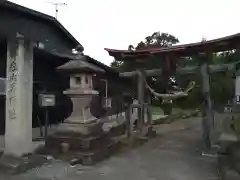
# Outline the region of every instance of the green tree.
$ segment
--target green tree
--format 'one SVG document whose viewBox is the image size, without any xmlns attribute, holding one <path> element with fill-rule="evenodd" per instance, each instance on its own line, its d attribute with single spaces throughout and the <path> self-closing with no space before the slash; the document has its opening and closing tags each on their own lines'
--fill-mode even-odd
<svg viewBox="0 0 240 180">
<path fill-rule="evenodd" d="M 139 42 L 136 46 L 130 45 L 128 46 L 128 50 L 132 51 L 149 49 L 163 47 L 169 47 L 179 42 L 178 38 L 170 34 L 166 33 L 155 32 L 151 35 L 146 37 L 145 38 L 144 40 Z M 151 57 L 147 59 L 149 60 L 143 62 L 139 64 L 134 61 L 126 59 L 122 60 L 123 59 L 116 59 L 111 63 L 111 67 L 113 67 L 117 69 L 121 72 L 132 71 L 138 68 L 147 69 L 154 69 L 159 68 L 163 65 L 160 63 L 165 61 L 161 61 L 158 57 Z M 166 92 L 167 80 L 166 78 L 162 78 L 156 77 L 155 78 L 149 77 L 151 78 L 147 78 L 148 84 L 152 87 L 158 92 L 164 93 Z M 153 98 L 152 98 L 155 102 L 152 103 L 160 105 L 161 103 L 161 99 L 157 100 Z M 168 110 L 165 112 L 169 112 L 172 110 Z"/>
<path fill-rule="evenodd" d="M 174 36 L 170 34 L 166 33 L 155 32 L 151 35 L 146 37 L 145 38 L 144 40 L 139 42 L 135 47 L 133 45 L 129 45 L 127 49 L 133 51 L 137 50 L 141 50 L 154 48 L 165 47 L 169 47 L 173 45 L 174 44 L 179 43 L 179 39 Z M 136 69 L 136 63 L 132 61 L 128 60 L 124 61 L 117 59 L 116 59 L 111 63 L 111 67 L 117 68 L 120 71 L 131 71 Z M 159 60 L 159 59 L 154 58 L 154 57 L 142 64 L 142 67 L 147 69 L 151 69 L 155 68 L 160 67 Z"/>
<path fill-rule="evenodd" d="M 170 34 L 166 33 L 154 32 L 151 36 L 147 36 L 145 39 L 145 41 L 141 41 L 140 44 L 139 42 L 135 49 L 138 50 L 145 49 L 149 49 L 163 47 L 169 47 L 173 45 L 174 44 L 179 43 L 179 42 L 178 38 Z"/>
</svg>

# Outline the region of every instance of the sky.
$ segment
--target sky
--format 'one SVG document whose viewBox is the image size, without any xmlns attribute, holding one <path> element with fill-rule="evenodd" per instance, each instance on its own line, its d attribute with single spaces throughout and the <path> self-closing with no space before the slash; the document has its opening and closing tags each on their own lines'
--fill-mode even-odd
<svg viewBox="0 0 240 180">
<path fill-rule="evenodd" d="M 240 5 L 240 0 L 9 0 L 16 3 L 55 17 L 55 9 L 54 5 L 48 2 L 54 2 L 67 3 L 67 5 L 59 7 L 58 19 L 64 26 L 84 47 L 84 53 L 108 65 L 112 62 L 113 58 L 108 55 L 104 48 L 123 49 L 127 49 L 130 44 L 135 45 L 149 35 L 157 31 L 169 33 L 175 36 L 179 39 L 181 44 L 185 43 L 198 42 L 204 38 L 208 40 L 230 35 L 236 33 L 240 33 L 240 23 L 238 23 L 240 18 L 240 13 L 239 9 Z"/>
</svg>

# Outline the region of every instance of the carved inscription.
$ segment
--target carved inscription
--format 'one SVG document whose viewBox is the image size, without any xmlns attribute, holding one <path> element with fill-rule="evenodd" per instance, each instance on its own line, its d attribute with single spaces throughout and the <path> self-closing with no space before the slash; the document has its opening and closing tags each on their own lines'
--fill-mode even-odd
<svg viewBox="0 0 240 180">
<path fill-rule="evenodd" d="M 10 57 L 9 62 L 10 60 L 8 70 L 9 75 L 8 82 L 9 85 L 8 86 L 8 104 L 9 104 L 8 111 L 9 119 L 11 120 L 16 119 L 16 91 L 17 77 L 18 73 L 17 66 L 16 58 L 14 57 Z"/>
</svg>

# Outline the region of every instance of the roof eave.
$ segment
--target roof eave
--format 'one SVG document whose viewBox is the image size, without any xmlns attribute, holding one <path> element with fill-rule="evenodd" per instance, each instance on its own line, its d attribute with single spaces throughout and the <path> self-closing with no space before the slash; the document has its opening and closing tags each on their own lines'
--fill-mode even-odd
<svg viewBox="0 0 240 180">
<path fill-rule="evenodd" d="M 191 50 L 195 51 L 196 50 L 202 51 L 200 50 L 205 48 L 203 47 L 216 46 L 212 48 L 215 51 L 223 51 L 227 49 L 228 48 L 232 48 L 238 39 L 240 39 L 240 33 L 239 33 L 237 34 L 236 34 L 220 38 L 207 41 L 194 43 L 188 44 L 178 45 L 172 46 L 168 48 L 156 48 L 140 50 L 133 51 L 127 50 L 120 50 L 107 48 L 103 48 L 109 53 L 109 55 L 114 57 L 117 58 L 123 58 L 136 57 L 149 55 L 153 54 L 162 55 L 169 53 L 172 53 L 189 54 L 190 49 Z"/>
<path fill-rule="evenodd" d="M 19 11 L 20 12 L 28 14 L 38 18 L 40 18 L 44 20 L 52 23 L 62 31 L 72 42 L 76 47 L 80 45 L 80 49 L 78 49 L 82 52 L 84 49 L 82 45 L 78 42 L 60 22 L 55 18 L 46 14 L 36 11 L 31 9 L 12 2 L 6 1 L 2 1 L 1 3 L 0 1 L 0 6 L 3 6 L 10 9 Z"/>
</svg>

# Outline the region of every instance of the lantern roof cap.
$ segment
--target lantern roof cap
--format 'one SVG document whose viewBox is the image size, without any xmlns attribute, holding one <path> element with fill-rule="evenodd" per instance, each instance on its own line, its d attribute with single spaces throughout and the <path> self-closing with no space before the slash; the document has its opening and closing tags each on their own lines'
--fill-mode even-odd
<svg viewBox="0 0 240 180">
<path fill-rule="evenodd" d="M 81 72 L 85 71 L 92 72 L 105 72 L 102 68 L 98 67 L 98 66 L 88 62 L 87 61 L 88 56 L 82 55 L 76 55 L 75 58 L 74 58 L 62 65 L 57 68 L 57 70 L 65 72 Z"/>
</svg>

